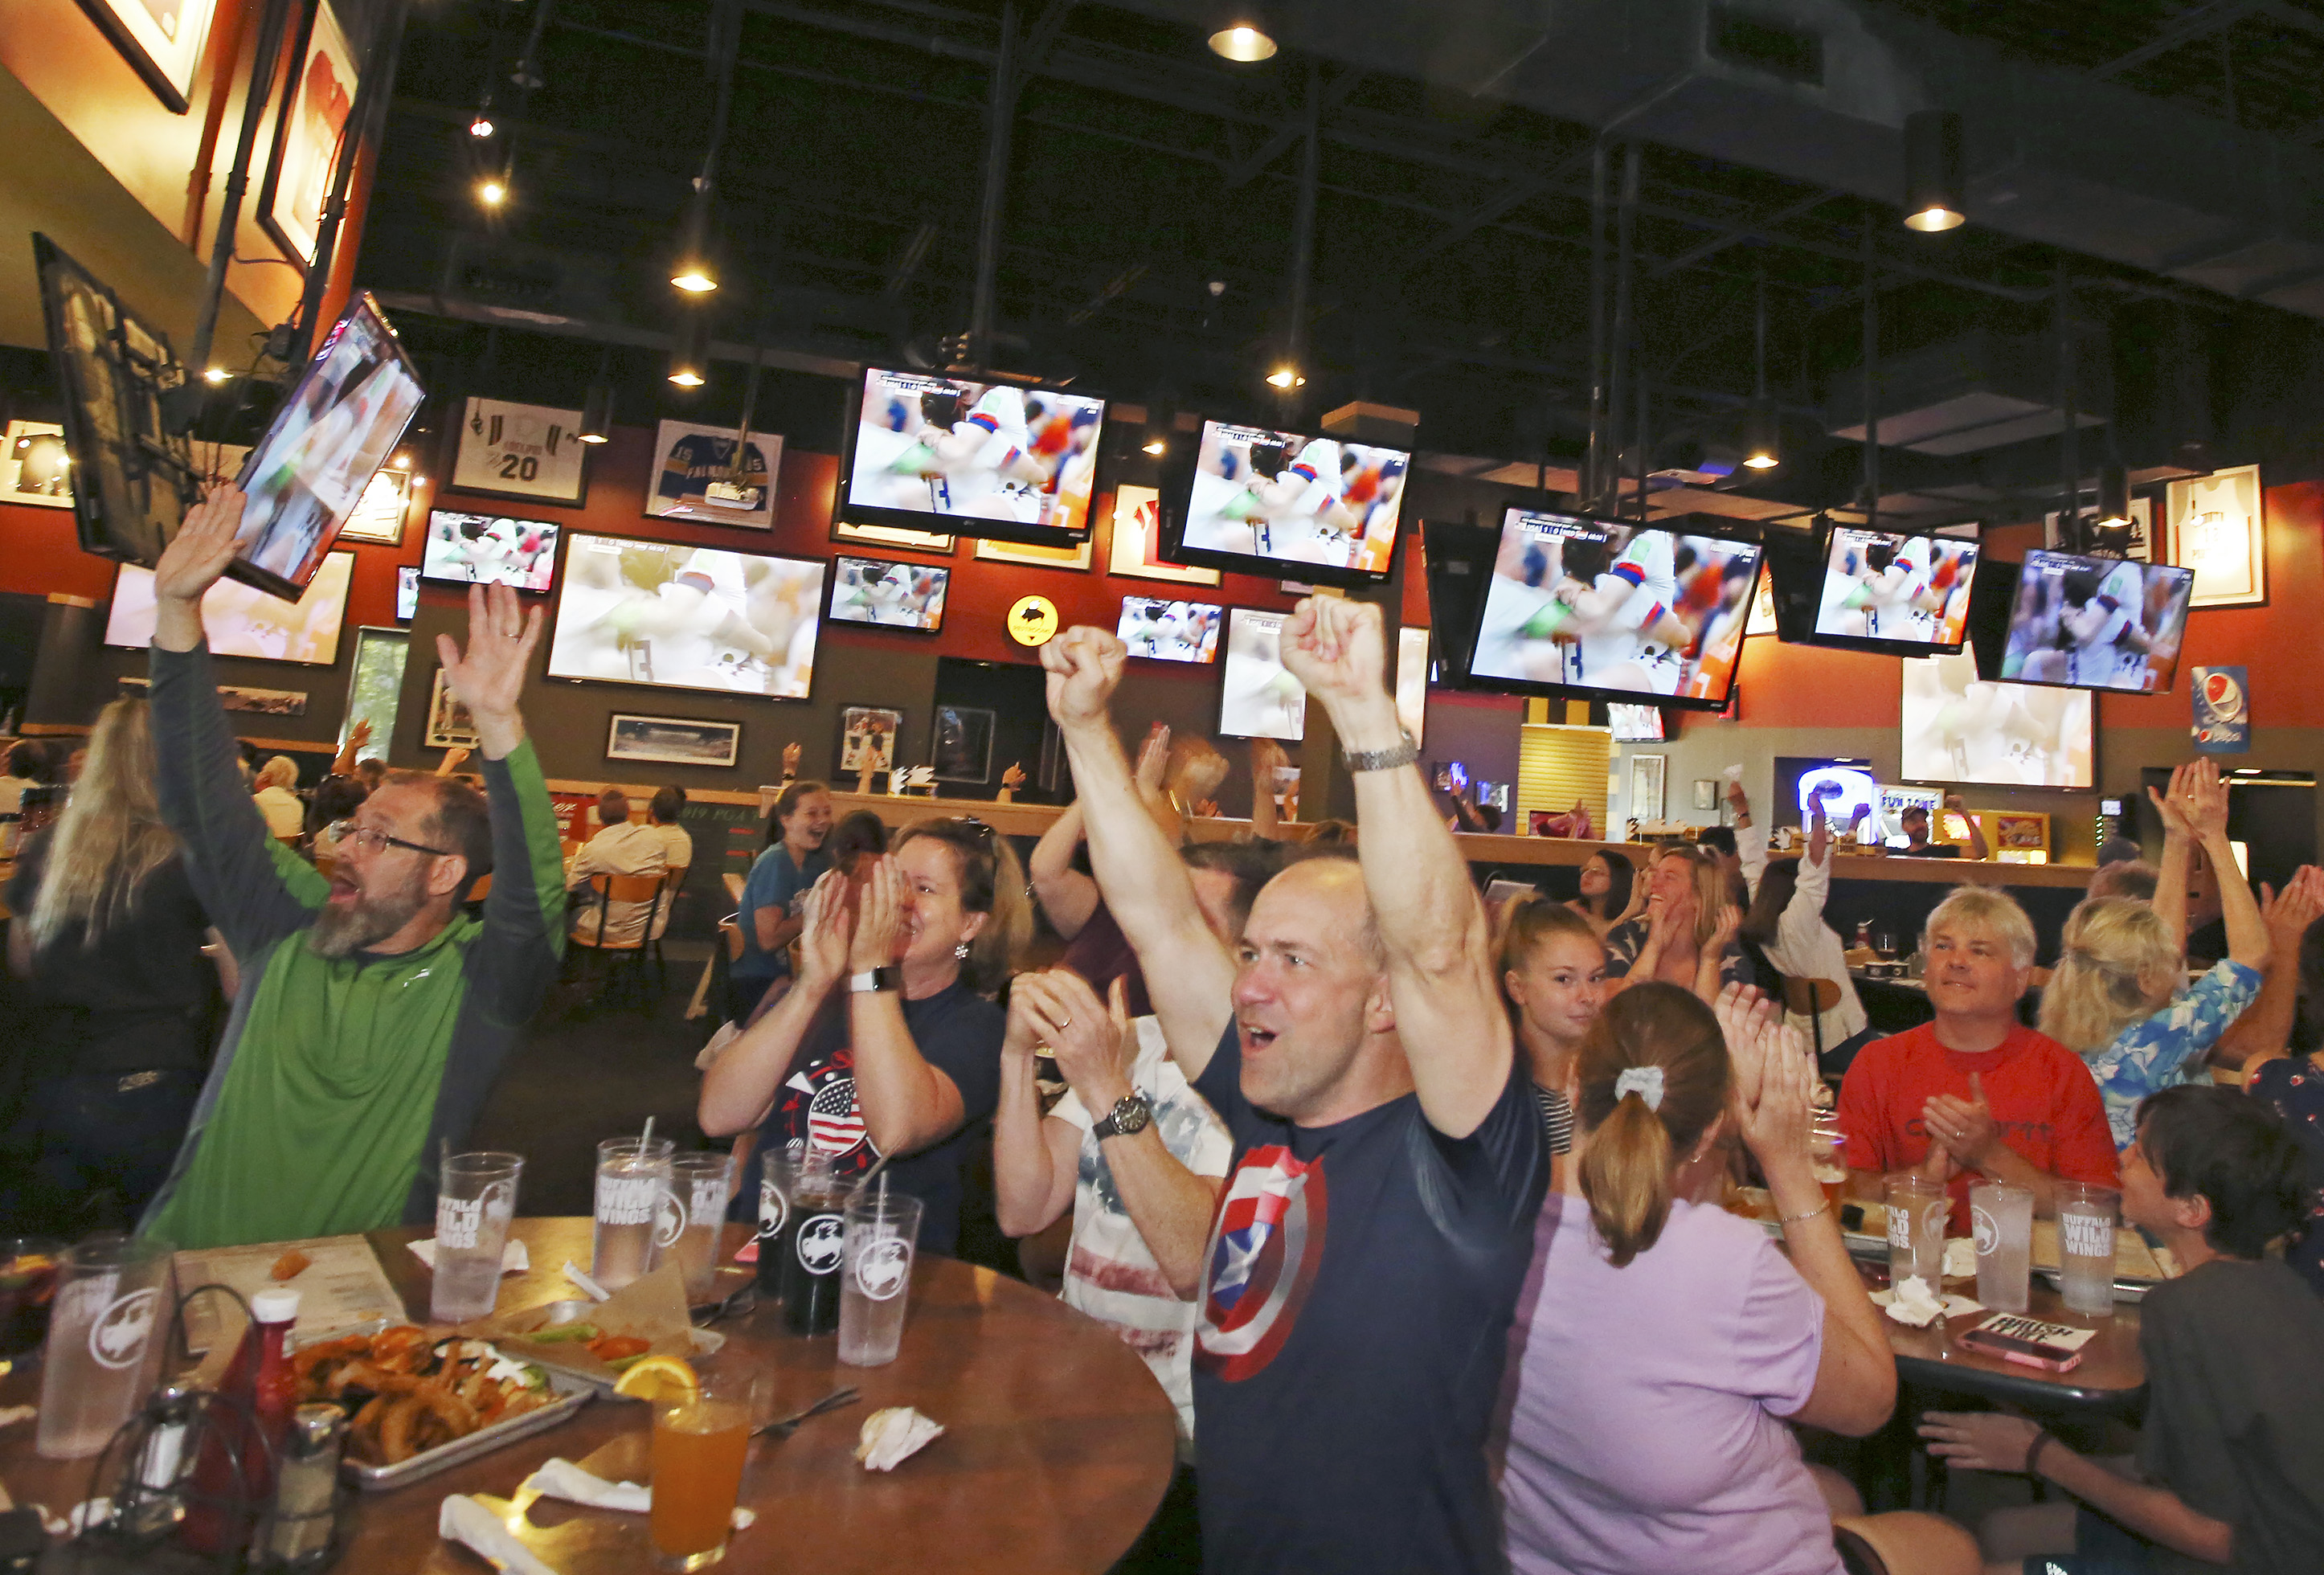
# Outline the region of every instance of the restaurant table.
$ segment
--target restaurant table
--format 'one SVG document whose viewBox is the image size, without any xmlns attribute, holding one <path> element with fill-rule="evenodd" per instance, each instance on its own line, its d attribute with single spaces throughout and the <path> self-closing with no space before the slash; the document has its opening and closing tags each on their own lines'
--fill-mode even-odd
<svg viewBox="0 0 2324 1575">
<path fill-rule="evenodd" d="M 789 1414 L 843 1385 L 862 1389 L 858 1404 L 807 1423 L 788 1441 L 753 1442 L 740 1499 L 758 1518 L 730 1543 L 729 1568 L 843 1575 L 860 1570 L 1101 1571 L 1114 1564 L 1145 1527 L 1167 1488 L 1175 1464 L 1175 1409 L 1141 1359 L 1107 1328 L 1028 1285 L 985 1269 L 930 1254 L 916 1265 L 899 1359 L 878 1368 L 839 1366 L 835 1339 L 788 1336 L 773 1305 L 717 1324 L 728 1344 L 700 1364 L 709 1372 L 757 1364 L 773 1378 L 772 1415 Z M 566 1423 L 402 1489 L 359 1496 L 348 1551 L 335 1568 L 353 1575 L 476 1575 L 482 1561 L 437 1535 L 439 1505 L 453 1492 L 510 1497 L 540 1462 L 561 1455 L 612 1479 L 650 1480 L 649 1408 L 641 1402 L 600 1397 Z M 526 1543 L 563 1575 L 651 1570 L 646 1518 L 540 1498 L 530 1508 Z M 501 1313 L 575 1295 L 561 1266 L 589 1261 L 592 1221 L 585 1217 L 516 1220 L 534 1267 L 503 1281 Z M 0 1478 L 18 1503 L 40 1502 L 59 1513 L 88 1496 L 90 1462 L 38 1460 L 29 1423 L 0 1430 Z M 890 1405 L 912 1405 L 945 1427 L 945 1434 L 890 1473 L 866 1471 L 853 1457 L 862 1419 Z M 368 1235 L 376 1255 L 409 1309 L 426 1312 L 431 1275 L 406 1247 L 428 1231 L 400 1228 Z M 37 1400 L 38 1368 L 24 1364 L 0 1384 L 0 1405 Z M 746 1239 L 747 1227 L 729 1226 L 724 1258 Z M 745 1271 L 726 1269 L 722 1291 L 746 1284 Z"/>
</svg>

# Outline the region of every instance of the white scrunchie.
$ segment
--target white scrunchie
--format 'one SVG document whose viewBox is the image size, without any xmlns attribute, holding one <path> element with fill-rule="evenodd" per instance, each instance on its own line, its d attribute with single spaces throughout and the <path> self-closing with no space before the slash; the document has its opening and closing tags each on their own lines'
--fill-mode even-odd
<svg viewBox="0 0 2324 1575">
<path fill-rule="evenodd" d="M 1618 1103 L 1630 1093 L 1637 1093 L 1650 1111 L 1657 1111 L 1664 1097 L 1665 1080 L 1664 1069 L 1657 1064 L 1624 1069 L 1618 1076 L 1615 1086 L 1615 1096 Z"/>
</svg>

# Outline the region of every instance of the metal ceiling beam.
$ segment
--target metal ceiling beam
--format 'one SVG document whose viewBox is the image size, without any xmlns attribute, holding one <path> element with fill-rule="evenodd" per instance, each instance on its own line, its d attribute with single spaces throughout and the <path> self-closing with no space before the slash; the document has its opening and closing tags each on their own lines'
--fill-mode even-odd
<svg viewBox="0 0 2324 1575">
<path fill-rule="evenodd" d="M 1283 119 L 1256 150 L 1225 168 L 1224 189 L 1234 192 L 1250 182 L 1305 136 L 1311 118 L 1308 111 L 1304 109 Z M 1323 88 L 1319 111 L 1325 114 L 1340 106 L 1362 78 L 1365 73 L 1350 67 L 1339 70 Z"/>
<path fill-rule="evenodd" d="M 2247 16 L 2266 8 L 2257 0 L 2209 0 L 2180 15 L 2156 37 L 2125 54 L 2092 69 L 2088 74 L 2099 79 L 2107 79 L 2183 46 L 2200 41 L 2235 24 Z"/>
</svg>

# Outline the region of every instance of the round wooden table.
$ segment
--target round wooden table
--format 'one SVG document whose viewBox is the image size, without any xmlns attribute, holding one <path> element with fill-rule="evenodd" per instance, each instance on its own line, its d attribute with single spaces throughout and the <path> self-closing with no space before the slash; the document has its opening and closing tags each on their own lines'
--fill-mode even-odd
<svg viewBox="0 0 2324 1575">
<path fill-rule="evenodd" d="M 862 1388 L 860 1403 L 805 1423 L 788 1441 L 754 1442 L 740 1498 L 759 1518 L 730 1543 L 729 1567 L 827 1575 L 888 1570 L 1103 1571 L 1127 1551 L 1157 1507 L 1175 1466 L 1174 1407 L 1142 1360 L 1105 1327 L 1017 1280 L 933 1255 L 916 1266 L 899 1360 L 872 1369 L 839 1366 L 835 1337 L 809 1340 L 786 1334 L 772 1306 L 719 1324 L 729 1343 L 702 1365 L 710 1371 L 754 1363 L 773 1376 L 775 1414 L 788 1414 L 845 1384 Z M 599 1398 L 566 1424 L 406 1488 L 361 1497 L 353 1541 L 338 1569 L 365 1575 L 475 1575 L 483 1561 L 437 1535 L 439 1505 L 452 1492 L 509 1497 L 542 1460 L 561 1455 L 612 1479 L 650 1480 L 649 1415 L 642 1403 Z M 543 1499 L 530 1506 L 526 1543 L 562 1575 L 625 1575 L 654 1567 L 644 1518 Z M 590 1220 L 561 1218 L 516 1221 L 534 1268 L 503 1281 L 500 1312 L 573 1296 L 561 1266 L 590 1259 Z M 45 1462 L 33 1455 L 29 1424 L 0 1432 L 0 1474 L 19 1503 L 39 1501 L 60 1512 L 87 1495 L 88 1462 Z M 878 1407 L 909 1405 L 945 1426 L 945 1433 L 890 1474 L 865 1470 L 852 1454 L 862 1419 Z M 430 1275 L 405 1246 L 426 1230 L 374 1231 L 372 1244 L 408 1308 L 426 1312 Z M 36 1397 L 38 1372 L 19 1371 L 0 1386 L 0 1402 Z M 728 1253 L 746 1238 L 730 1226 Z"/>
</svg>

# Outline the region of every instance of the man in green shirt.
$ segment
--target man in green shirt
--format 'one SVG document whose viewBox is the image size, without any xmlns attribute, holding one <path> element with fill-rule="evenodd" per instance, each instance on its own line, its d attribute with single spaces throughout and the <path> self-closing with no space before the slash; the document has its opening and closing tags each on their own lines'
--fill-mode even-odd
<svg viewBox="0 0 2324 1575">
<path fill-rule="evenodd" d="M 156 567 L 152 695 L 162 815 L 181 841 L 189 878 L 243 968 L 230 1022 L 171 1173 L 140 1230 L 190 1248 L 354 1232 L 432 1219 L 436 1155 L 462 1142 L 512 1044 L 555 977 L 561 955 L 565 897 L 558 823 L 517 704 L 542 622 L 503 585 L 472 590 L 467 649 L 438 637 L 446 683 L 475 720 L 485 795 L 448 778 L 392 773 L 354 816 L 329 880 L 269 834 L 235 767 L 235 743 L 215 691 L 200 601 L 234 557 L 244 494 L 223 487 L 191 511 Z M 473 882 L 498 869 L 479 918 L 463 908 Z"/>
</svg>

